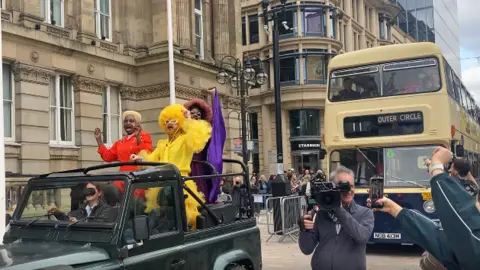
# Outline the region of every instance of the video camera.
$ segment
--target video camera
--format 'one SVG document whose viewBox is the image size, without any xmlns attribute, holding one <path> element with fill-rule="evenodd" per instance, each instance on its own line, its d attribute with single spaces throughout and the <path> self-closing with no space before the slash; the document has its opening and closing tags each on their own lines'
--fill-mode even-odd
<svg viewBox="0 0 480 270">
<path fill-rule="evenodd" d="M 341 193 L 349 192 L 351 189 L 350 182 L 342 181 L 337 184 L 332 182 L 326 182 L 326 175 L 321 171 L 312 178 L 311 183 L 311 193 L 312 197 L 316 202 L 321 210 L 331 210 L 340 206 L 341 204 Z"/>
</svg>

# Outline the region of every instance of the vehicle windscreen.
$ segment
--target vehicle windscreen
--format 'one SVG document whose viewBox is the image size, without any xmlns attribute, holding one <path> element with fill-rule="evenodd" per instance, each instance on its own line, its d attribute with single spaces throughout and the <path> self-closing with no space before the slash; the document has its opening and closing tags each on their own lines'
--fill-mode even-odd
<svg viewBox="0 0 480 270">
<path fill-rule="evenodd" d="M 430 186 L 430 176 L 424 163 L 424 159 L 431 157 L 432 153 L 436 146 L 413 146 L 411 147 L 398 147 L 346 149 L 333 151 L 330 156 L 330 170 L 332 171 L 339 166 L 342 165 L 352 170 L 354 174 L 355 185 L 358 187 L 368 187 L 370 178 L 374 176 L 384 176 L 385 182 L 385 187 L 411 187 Z"/>
<path fill-rule="evenodd" d="M 27 199 L 20 204 L 14 216 L 14 222 L 22 226 L 31 227 L 35 226 L 64 228 L 68 227 L 71 230 L 99 227 L 112 229 L 117 221 L 120 212 L 121 198 L 120 191 L 116 185 L 124 184 L 123 180 L 115 181 L 112 183 L 101 181 L 71 181 L 59 182 L 58 180 L 54 180 L 50 183 L 31 181 L 26 188 Z"/>
<path fill-rule="evenodd" d="M 344 69 L 332 71 L 330 75 L 329 94 L 329 100 L 333 102 L 355 100 L 389 96 L 395 96 L 407 94 L 414 94 L 438 91 L 441 87 L 438 60 L 433 58 L 428 58 L 404 61 L 386 63 L 375 65 Z"/>
</svg>

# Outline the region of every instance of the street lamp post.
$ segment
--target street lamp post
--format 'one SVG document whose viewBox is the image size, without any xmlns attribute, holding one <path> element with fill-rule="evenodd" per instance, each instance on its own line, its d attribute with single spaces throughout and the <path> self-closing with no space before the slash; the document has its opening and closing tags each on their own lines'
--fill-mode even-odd
<svg viewBox="0 0 480 270">
<path fill-rule="evenodd" d="M 268 24 L 271 20 L 273 23 L 273 54 L 274 76 L 274 92 L 275 108 L 276 130 L 276 146 L 277 150 L 276 157 L 276 165 L 277 175 L 272 183 L 272 194 L 274 197 L 290 195 L 291 191 L 291 187 L 290 183 L 285 175 L 283 165 L 283 145 L 282 134 L 281 103 L 280 80 L 279 46 L 279 27 L 278 23 L 280 19 L 284 18 L 286 9 L 285 6 L 287 0 L 281 0 L 281 8 L 280 12 L 273 10 L 268 10 L 270 0 L 262 0 L 263 15 L 264 21 L 264 28 L 268 33 Z M 289 29 L 285 20 L 281 23 L 287 30 Z"/>
<path fill-rule="evenodd" d="M 256 57 L 246 59 L 246 63 L 244 67 L 242 65 L 242 60 L 231 56 L 224 56 L 220 63 L 220 70 L 217 74 L 217 81 L 221 84 L 227 84 L 229 81 L 231 87 L 235 88 L 240 96 L 241 102 L 241 110 L 240 114 L 241 118 L 241 126 L 242 152 L 243 162 L 246 166 L 247 170 L 246 174 L 247 178 L 244 181 L 248 188 L 248 194 L 250 199 L 251 193 L 250 195 L 248 164 L 247 134 L 246 119 L 246 98 L 248 94 L 246 89 L 245 84 L 251 82 L 256 82 L 261 85 L 266 84 L 268 76 L 263 69 L 262 61 Z M 258 60 L 260 68 L 258 74 L 252 66 L 250 60 L 254 58 Z M 253 212 L 253 209 L 249 210 Z"/>
</svg>

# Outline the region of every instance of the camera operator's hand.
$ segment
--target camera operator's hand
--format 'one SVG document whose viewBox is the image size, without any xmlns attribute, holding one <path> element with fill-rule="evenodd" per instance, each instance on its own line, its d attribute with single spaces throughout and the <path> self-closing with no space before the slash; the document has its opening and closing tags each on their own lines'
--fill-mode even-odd
<svg viewBox="0 0 480 270">
<path fill-rule="evenodd" d="M 303 220 L 305 229 L 308 230 L 313 230 L 314 226 L 314 222 L 312 218 L 312 215 L 310 214 L 306 214 L 308 215 L 304 215 Z"/>
<path fill-rule="evenodd" d="M 451 161 L 453 157 L 453 153 L 447 149 L 443 147 L 438 147 L 433 151 L 432 156 L 432 164 L 447 164 Z"/>
<path fill-rule="evenodd" d="M 376 204 L 380 204 L 384 206 L 381 208 L 374 208 L 371 210 L 376 211 L 380 211 L 385 212 L 393 216 L 395 218 L 398 214 L 403 208 L 391 200 L 385 197 L 379 199 L 374 203 Z M 370 199 L 367 199 L 367 207 L 371 208 L 372 204 L 372 203 Z"/>
</svg>

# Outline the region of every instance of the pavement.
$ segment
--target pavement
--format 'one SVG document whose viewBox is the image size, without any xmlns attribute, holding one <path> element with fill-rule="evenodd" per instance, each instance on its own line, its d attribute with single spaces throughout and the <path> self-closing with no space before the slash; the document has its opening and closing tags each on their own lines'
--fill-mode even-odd
<svg viewBox="0 0 480 270">
<path fill-rule="evenodd" d="M 267 243 L 267 239 L 270 237 L 266 223 L 266 220 L 261 217 L 258 225 L 261 231 L 263 270 L 292 269 L 311 269 L 310 264 L 311 256 L 306 256 L 300 251 L 297 243 L 289 237 L 285 238 L 282 243 L 278 243 L 279 237 L 274 235 Z M 372 245 L 367 247 L 367 269 L 370 270 L 411 270 L 420 269 L 419 262 L 423 250 L 411 246 L 389 245 Z"/>
</svg>

